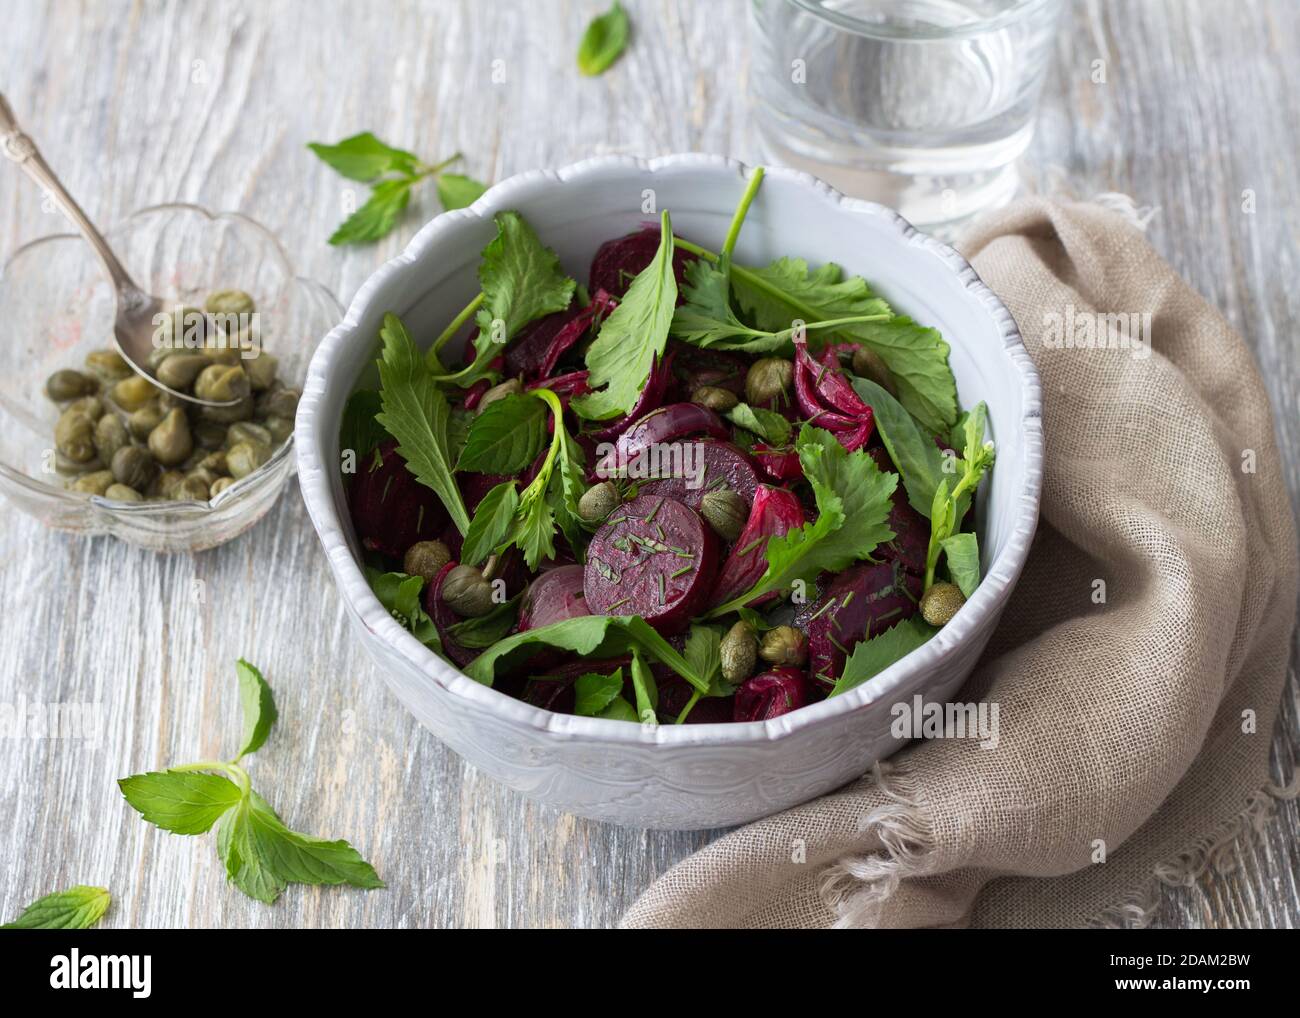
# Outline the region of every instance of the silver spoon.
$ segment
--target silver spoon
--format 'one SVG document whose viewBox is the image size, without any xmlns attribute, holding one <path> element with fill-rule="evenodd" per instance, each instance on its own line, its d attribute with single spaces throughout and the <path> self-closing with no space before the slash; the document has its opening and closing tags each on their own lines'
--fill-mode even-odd
<svg viewBox="0 0 1300 1018">
<path fill-rule="evenodd" d="M 0 93 L 0 150 L 50 195 L 67 219 L 73 224 L 96 253 L 115 291 L 116 307 L 113 338 L 118 352 L 135 372 L 159 389 L 177 398 L 201 405 L 217 407 L 234 405 L 238 400 L 220 402 L 201 399 L 194 395 L 166 386 L 153 376 L 145 366 L 151 353 L 155 351 L 156 316 L 165 312 L 164 302 L 160 298 L 147 294 L 133 281 L 104 238 L 54 174 L 30 138 L 21 129 L 5 97 Z"/>
</svg>

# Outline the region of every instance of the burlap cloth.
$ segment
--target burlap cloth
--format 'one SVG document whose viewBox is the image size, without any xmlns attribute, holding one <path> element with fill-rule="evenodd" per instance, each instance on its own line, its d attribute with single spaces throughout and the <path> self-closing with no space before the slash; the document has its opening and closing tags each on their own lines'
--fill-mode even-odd
<svg viewBox="0 0 1300 1018">
<path fill-rule="evenodd" d="M 1046 446 L 1041 521 L 1029 562 L 985 656 L 957 699 L 1000 704 L 998 748 L 982 749 L 974 738 L 914 742 L 876 771 L 839 792 L 729 833 L 670 870 L 644 893 L 623 919 L 624 926 L 907 927 L 943 925 L 1055 927 L 1107 923 L 1140 924 L 1153 910 L 1160 882 L 1190 882 L 1272 814 L 1275 796 L 1295 793 L 1270 784 L 1269 750 L 1287 666 L 1297 595 L 1296 535 L 1266 394 L 1249 350 L 1227 323 L 1156 254 L 1132 220 L 1098 205 L 1028 199 L 998 214 L 963 245 L 976 270 L 1013 313 L 1042 378 Z M 1057 342 L 1050 313 L 1068 316 L 1150 312 L 1150 356 L 1130 349 L 1078 349 Z"/>
</svg>

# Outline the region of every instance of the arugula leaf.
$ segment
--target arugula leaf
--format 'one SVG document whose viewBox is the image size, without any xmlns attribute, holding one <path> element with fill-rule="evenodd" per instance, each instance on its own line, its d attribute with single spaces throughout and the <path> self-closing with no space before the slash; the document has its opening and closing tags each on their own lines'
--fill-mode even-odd
<svg viewBox="0 0 1300 1018">
<path fill-rule="evenodd" d="M 241 799 L 241 789 L 226 777 L 206 773 L 168 770 L 134 775 L 118 780 L 120 790 L 130 805 L 140 813 L 146 821 L 174 834 L 193 835 L 207 832 L 217 820 Z"/>
<path fill-rule="evenodd" d="M 980 563 L 977 537 L 974 533 L 964 532 L 955 534 L 945 539 L 941 543 L 949 573 L 953 581 L 967 598 L 971 597 L 980 582 Z"/>
<path fill-rule="evenodd" d="M 656 710 L 658 705 L 658 696 L 657 685 L 649 668 L 644 661 L 639 648 L 635 644 L 632 648 L 632 658 L 630 675 L 633 688 L 638 719 L 643 725 L 658 725 Z"/>
<path fill-rule="evenodd" d="M 663 355 L 677 300 L 677 285 L 673 265 L 674 243 L 668 211 L 661 213 L 661 236 L 657 253 L 648 265 L 634 278 L 622 300 L 604 321 L 585 358 L 589 372 L 588 383 L 595 392 L 573 399 L 570 405 L 580 417 L 601 420 L 628 413 L 635 404 L 655 361 Z"/>
<path fill-rule="evenodd" d="M 387 313 L 380 335 L 384 346 L 380 366 L 382 412 L 376 419 L 398 442 L 397 450 L 417 479 L 438 494 L 461 535 L 468 532 L 469 517 L 453 473 L 447 438 L 449 404 L 430 375 L 419 352 L 401 320 L 395 314 Z"/>
<path fill-rule="evenodd" d="M 111 902 L 111 895 L 105 888 L 82 885 L 76 885 L 66 890 L 45 895 L 26 907 L 16 920 L 0 925 L 0 929 L 88 929 L 97 923 L 107 911 Z"/>
<path fill-rule="evenodd" d="M 263 745 L 278 715 L 270 687 L 256 667 L 241 658 L 236 663 L 236 671 L 240 688 L 240 697 L 244 723 L 243 747 L 238 753 L 236 760 L 255 751 Z"/>
<path fill-rule="evenodd" d="M 415 173 L 419 162 L 415 154 L 386 145 L 370 132 L 361 132 L 332 145 L 314 142 L 308 143 L 307 147 L 331 167 L 346 178 L 367 183 L 392 171 L 405 175 Z"/>
<path fill-rule="evenodd" d="M 478 505 L 463 544 L 461 558 L 463 564 L 478 565 L 509 538 L 514 517 L 518 508 L 519 500 L 514 479 L 510 479 L 492 488 Z"/>
<path fill-rule="evenodd" d="M 872 409 L 876 426 L 893 463 L 901 476 L 909 502 L 916 511 L 929 518 L 937 484 L 944 478 L 944 455 L 934 441 L 923 432 L 912 417 L 888 391 L 869 379 L 852 377 L 854 390 Z"/>
<path fill-rule="evenodd" d="M 495 216 L 498 233 L 483 251 L 479 274 L 485 305 L 475 317 L 482 334 L 491 334 L 494 319 L 504 323 L 502 342 L 508 342 L 522 326 L 546 314 L 566 310 L 572 301 L 576 283 L 563 272 L 558 257 L 553 250 L 543 245 L 534 230 L 517 211 L 502 211 Z"/>
<path fill-rule="evenodd" d="M 620 697 L 624 682 L 622 669 L 620 668 L 609 674 L 587 673 L 577 679 L 575 685 L 575 708 L 574 713 L 580 716 L 600 716 L 613 701 Z"/>
<path fill-rule="evenodd" d="M 547 440 L 547 423 L 550 413 L 546 404 L 528 395 L 512 395 L 490 402 L 474 419 L 470 427 L 465 447 L 456 466 L 457 471 L 472 471 L 494 474 L 515 474 L 527 468 L 541 452 Z"/>
<path fill-rule="evenodd" d="M 854 562 L 867 558 L 877 545 L 896 536 L 886 523 L 898 477 L 893 472 L 882 472 L 863 449 L 848 454 L 831 433 L 811 425 L 804 425 L 795 445 L 806 477 L 813 488 L 819 515 L 815 521 L 768 540 L 765 551 L 767 566 L 763 575 L 751 590 L 709 612 L 711 618 L 733 611 L 768 592 L 788 590 L 797 580 L 811 584 L 822 571 L 838 572 Z"/>
<path fill-rule="evenodd" d="M 918 616 L 914 616 L 871 638 L 863 640 L 856 644 L 829 696 L 839 695 L 865 682 L 926 642 L 936 631 L 925 624 Z"/>
<path fill-rule="evenodd" d="M 643 619 L 637 616 L 584 616 L 564 620 L 507 637 L 486 650 L 466 666 L 465 674 L 484 685 L 492 685 L 497 664 L 503 660 L 514 661 L 525 658 L 540 646 L 550 646 L 573 651 L 579 655 L 590 656 L 600 647 L 601 656 L 615 656 L 636 647 L 653 659 L 669 667 L 702 693 L 708 693 L 708 679 L 700 673 Z"/>
<path fill-rule="evenodd" d="M 368 200 L 345 220 L 329 238 L 328 243 L 335 246 L 350 244 L 369 243 L 380 239 L 392 230 L 397 220 L 409 203 L 413 181 L 405 179 L 384 180 L 375 185 Z"/>
<path fill-rule="evenodd" d="M 448 628 L 448 634 L 457 644 L 470 649 L 482 649 L 490 646 L 508 634 L 514 627 L 518 619 L 519 605 L 522 596 L 522 592 L 513 598 L 495 605 L 486 615 L 464 619 Z"/>
<path fill-rule="evenodd" d="M 610 9 L 590 22 L 582 38 L 577 55 L 577 62 L 580 72 L 586 76 L 598 76 L 611 66 L 626 47 L 630 29 L 628 16 L 619 2 L 615 1 Z"/>
<path fill-rule="evenodd" d="M 452 210 L 466 207 L 472 204 L 487 191 L 487 186 L 472 178 L 458 174 L 444 173 L 437 178 L 436 185 L 439 200 L 445 210 Z"/>
<path fill-rule="evenodd" d="M 791 427 L 790 422 L 781 414 L 774 411 L 753 407 L 745 403 L 741 403 L 723 415 L 734 424 L 753 433 L 769 445 L 778 447 L 787 445 L 790 441 Z"/>
</svg>

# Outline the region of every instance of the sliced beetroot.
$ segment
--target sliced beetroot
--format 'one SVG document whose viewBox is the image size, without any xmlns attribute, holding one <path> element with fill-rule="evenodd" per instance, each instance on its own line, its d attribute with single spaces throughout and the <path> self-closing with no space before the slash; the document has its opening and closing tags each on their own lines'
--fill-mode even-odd
<svg viewBox="0 0 1300 1018">
<path fill-rule="evenodd" d="M 424 608 L 436 627 L 444 655 L 458 665 L 464 667 L 481 652 L 476 649 L 465 648 L 454 640 L 448 633 L 448 628 L 463 620 L 455 613 L 441 596 L 443 584 L 446 577 L 459 563 L 450 560 L 440 571 L 424 590 Z"/>
<path fill-rule="evenodd" d="M 496 486 L 509 479 L 508 475 L 478 473 L 474 472 L 461 472 L 456 475 L 459 488 L 468 513 L 472 516 L 478 505 L 488 493 Z"/>
<path fill-rule="evenodd" d="M 666 392 L 672 379 L 671 366 L 674 353 L 670 351 L 653 365 L 637 400 L 630 412 L 604 428 L 591 432 L 591 437 L 599 441 L 609 441 L 619 436 L 651 412 L 661 407 Z"/>
<path fill-rule="evenodd" d="M 802 479 L 804 475 L 802 465 L 797 452 L 792 447 L 776 448 L 758 440 L 751 448 L 751 453 L 761 472 L 769 479 L 782 484 Z"/>
<path fill-rule="evenodd" d="M 842 673 L 846 656 L 859 641 L 875 636 L 915 614 L 922 591 L 922 580 L 895 561 L 876 564 L 866 563 L 854 566 L 834 578 L 821 598 L 798 613 L 795 622 L 809 637 L 809 670 L 816 682 L 829 689 Z"/>
<path fill-rule="evenodd" d="M 752 503 L 760 478 L 754 464 L 744 452 L 731 443 L 713 440 L 701 440 L 688 444 L 693 447 L 689 451 L 695 470 L 692 477 L 677 468 L 668 476 L 644 482 L 639 487 L 639 493 L 666 496 L 680 500 L 698 511 L 704 497 L 709 491 L 727 487 L 741 495 L 749 507 Z M 683 445 L 683 454 L 689 452 Z"/>
<path fill-rule="evenodd" d="M 483 397 L 492 385 L 490 379 L 484 378 L 475 383 L 465 392 L 463 400 L 463 408 L 468 411 L 473 411 L 477 408 Z"/>
<path fill-rule="evenodd" d="M 890 513 L 887 521 L 895 536 L 892 540 L 878 547 L 875 553 L 875 557 L 898 561 L 908 570 L 918 575 L 924 575 L 931 527 L 929 521 L 912 507 L 908 500 L 906 490 L 900 481 L 893 494 Z M 884 447 L 872 447 L 867 451 L 882 471 L 897 471 Z"/>
<path fill-rule="evenodd" d="M 360 461 L 349 493 L 350 511 L 358 536 L 364 547 L 394 558 L 401 558 L 409 546 L 419 541 L 435 538 L 450 520 L 437 494 L 415 478 L 398 452 L 396 440 L 387 440 Z"/>
<path fill-rule="evenodd" d="M 647 472 L 655 463 L 663 460 L 663 447 L 681 438 L 703 433 L 720 440 L 730 438 L 730 430 L 713 410 L 691 403 L 676 403 L 661 407 L 642 417 L 616 438 L 613 449 L 608 449 L 594 470 L 600 478 L 628 477 L 642 479 L 653 475 Z"/>
<path fill-rule="evenodd" d="M 579 370 L 552 377 L 542 378 L 526 384 L 525 388 L 531 390 L 542 388 L 547 388 L 561 397 L 567 408 L 567 399 L 575 396 L 584 394 L 591 391 L 587 383 L 589 373 L 585 370 Z"/>
<path fill-rule="evenodd" d="M 759 485 L 756 490 L 748 520 L 724 564 L 709 601 L 710 607 L 723 604 L 745 593 L 761 578 L 766 568 L 765 550 L 768 540 L 803 525 L 806 520 L 802 505 L 793 494 L 786 490 Z M 753 600 L 752 605 L 769 600 L 769 596 Z"/>
<path fill-rule="evenodd" d="M 534 707 L 559 713 L 574 714 L 576 699 L 575 685 L 577 676 L 531 678 L 526 681 L 520 698 Z"/>
<path fill-rule="evenodd" d="M 680 501 L 666 497 L 641 495 L 627 502 L 594 534 L 587 551 L 584 586 L 588 610 L 597 615 L 639 615 L 662 633 L 675 633 L 684 628 L 708 598 L 717 563 L 717 543 L 712 531 L 693 510 Z"/>
<path fill-rule="evenodd" d="M 660 243 L 659 223 L 654 223 L 621 237 L 607 241 L 600 246 L 592 261 L 589 280 L 589 289 L 593 294 L 603 289 L 619 299 L 625 294 L 635 276 L 648 266 L 657 253 Z M 681 292 L 685 284 L 685 268 L 696 257 L 679 248 L 674 248 L 673 265 L 679 291 L 679 303 L 684 299 Z"/>
<path fill-rule="evenodd" d="M 522 632 L 572 618 L 589 615 L 584 595 L 584 567 L 576 564 L 559 566 L 542 573 L 530 584 L 521 604 L 517 628 Z"/>
<path fill-rule="evenodd" d="M 611 294 L 601 290 L 595 293 L 587 307 L 580 307 L 575 300 L 567 310 L 547 315 L 527 325 L 510 344 L 505 354 L 507 371 L 512 375 L 519 375 L 531 380 L 544 380 L 548 378 L 563 355 L 574 346 L 618 304 Z"/>
<path fill-rule="evenodd" d="M 656 674 L 658 693 L 658 713 L 665 723 L 673 723 L 688 703 L 695 690 L 686 680 L 674 673 L 661 678 Z M 712 723 L 726 723 L 732 721 L 734 697 L 702 697 L 691 710 L 683 723 L 689 724 Z"/>
<path fill-rule="evenodd" d="M 811 699 L 811 688 L 806 674 L 797 668 L 789 667 L 778 667 L 745 680 L 738 689 L 734 697 L 733 720 L 737 722 L 760 721 L 776 718 L 806 705 Z"/>
<path fill-rule="evenodd" d="M 834 349 L 827 348 L 819 364 L 808 351 L 806 341 L 796 339 L 795 347 L 794 383 L 796 402 L 803 415 L 809 422 L 834 433 L 838 441 L 850 452 L 861 448 L 871 436 L 874 428 L 873 411 L 858 395 L 842 372 Z"/>
</svg>

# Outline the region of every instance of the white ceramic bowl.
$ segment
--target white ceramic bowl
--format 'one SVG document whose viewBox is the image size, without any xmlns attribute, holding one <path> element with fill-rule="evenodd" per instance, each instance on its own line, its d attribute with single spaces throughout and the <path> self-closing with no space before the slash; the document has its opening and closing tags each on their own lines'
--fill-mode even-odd
<svg viewBox="0 0 1300 1018">
<path fill-rule="evenodd" d="M 492 187 L 473 207 L 439 215 L 359 290 L 343 322 L 324 339 L 311 362 L 297 421 L 300 485 L 350 617 L 389 686 L 423 724 L 478 768 L 531 798 L 589 817 L 640 827 L 692 829 L 739 824 L 797 804 L 842 785 L 901 747 L 889 732 L 892 705 L 918 694 L 939 702 L 952 697 L 973 668 L 1022 569 L 1036 525 L 1041 477 L 1040 385 L 1011 316 L 960 256 L 880 205 L 849 199 L 804 173 L 770 169 L 744 226 L 735 258 L 742 264 L 761 264 L 784 254 L 818 264 L 831 260 L 864 277 L 899 310 L 940 329 L 949 343 L 962 406 L 987 400 L 998 459 L 977 506 L 985 580 L 957 616 L 928 643 L 854 691 L 765 722 L 654 727 L 545 712 L 474 682 L 420 645 L 379 605 L 363 575 L 339 474 L 338 429 L 344 401 L 370 366 L 383 313 L 399 313 L 419 340 L 427 344 L 476 292 L 480 250 L 496 232 L 491 217 L 499 210 L 519 209 L 581 281 L 600 242 L 633 230 L 647 218 L 647 199 L 670 211 L 676 234 L 718 248 L 743 188 L 743 165 L 720 157 L 689 154 L 644 161 L 620 157 L 591 159 L 557 171 L 526 172 Z"/>
</svg>

